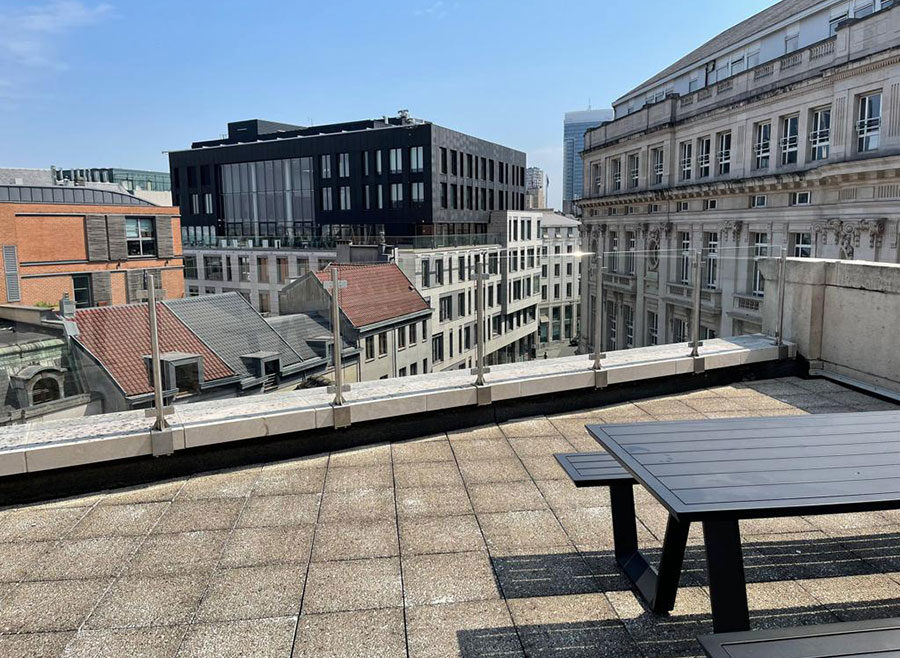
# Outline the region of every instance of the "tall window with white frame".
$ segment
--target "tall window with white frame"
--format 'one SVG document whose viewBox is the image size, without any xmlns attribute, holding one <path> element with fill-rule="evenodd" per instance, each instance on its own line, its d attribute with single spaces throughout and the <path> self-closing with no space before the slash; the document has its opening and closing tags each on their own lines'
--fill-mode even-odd
<svg viewBox="0 0 900 658">
<path fill-rule="evenodd" d="M 698 178 L 705 178 L 710 176 L 711 156 L 712 141 L 709 136 L 698 139 Z"/>
<path fill-rule="evenodd" d="M 718 175 L 726 175 L 730 173 L 731 155 L 731 132 L 727 131 L 717 134 L 717 165 Z"/>
<path fill-rule="evenodd" d="M 340 210 L 351 210 L 350 190 L 350 186 L 341 186 L 339 189 L 339 196 Z"/>
<path fill-rule="evenodd" d="M 831 110 L 830 106 L 813 110 L 811 114 L 809 138 L 810 144 L 810 158 L 813 162 L 828 159 L 830 144 L 830 132 Z"/>
<path fill-rule="evenodd" d="M 618 158 L 611 161 L 610 173 L 611 175 L 611 186 L 614 191 L 619 191 L 621 188 L 621 168 L 622 164 L 621 159 Z"/>
<path fill-rule="evenodd" d="M 685 181 L 692 179 L 692 143 L 688 141 L 680 143 L 680 180 Z"/>
<path fill-rule="evenodd" d="M 391 183 L 391 208 L 397 209 L 403 207 L 403 183 Z"/>
<path fill-rule="evenodd" d="M 652 165 L 653 169 L 652 174 L 653 183 L 657 185 L 663 183 L 664 171 L 664 152 L 662 147 L 652 149 Z"/>
<path fill-rule="evenodd" d="M 639 183 L 639 154 L 633 154 L 628 156 L 629 178 L 629 188 L 637 188 Z"/>
<path fill-rule="evenodd" d="M 678 232 L 681 252 L 680 265 L 680 279 L 681 283 L 686 284 L 690 282 L 691 240 L 689 232 Z"/>
<path fill-rule="evenodd" d="M 686 342 L 687 332 L 687 324 L 685 320 L 680 318 L 672 318 L 672 338 L 674 343 Z"/>
<path fill-rule="evenodd" d="M 718 272 L 718 262 L 719 236 L 718 232 L 706 232 L 704 236 L 705 246 L 706 267 L 705 278 L 705 284 L 707 288 L 713 289 L 717 288 Z"/>
<path fill-rule="evenodd" d="M 764 280 L 759 265 L 760 259 L 768 256 L 769 248 L 768 234 L 763 232 L 756 232 L 751 234 L 753 241 L 753 251 L 752 286 L 752 294 L 760 297 L 764 295 Z"/>
<path fill-rule="evenodd" d="M 628 305 L 623 305 L 623 318 L 625 337 L 625 348 L 630 348 L 634 346 L 634 310 L 632 306 Z"/>
<path fill-rule="evenodd" d="M 126 218 L 125 223 L 125 232 L 127 251 L 129 257 L 138 257 L 155 256 L 157 253 L 156 234 L 154 224 L 154 220 L 150 218 Z"/>
<path fill-rule="evenodd" d="M 349 160 L 350 158 L 349 153 L 340 153 L 338 156 L 338 177 L 345 178 L 350 176 L 350 167 Z"/>
<path fill-rule="evenodd" d="M 415 173 L 422 172 L 424 167 L 423 150 L 424 152 L 423 146 L 416 146 L 414 147 L 410 147 L 410 171 Z"/>
<path fill-rule="evenodd" d="M 322 197 L 322 211 L 331 211 L 333 208 L 332 191 L 332 187 L 321 187 Z"/>
<path fill-rule="evenodd" d="M 658 314 L 654 311 L 647 311 L 647 345 L 658 345 Z"/>
<path fill-rule="evenodd" d="M 389 159 L 390 173 L 394 174 L 402 172 L 402 149 L 398 148 L 394 148 L 389 150 Z"/>
<path fill-rule="evenodd" d="M 762 122 L 756 124 L 754 130 L 754 169 L 767 169 L 769 166 L 771 142 L 771 122 Z"/>
<path fill-rule="evenodd" d="M 617 311 L 615 301 L 606 301 L 606 308 L 607 344 L 606 348 L 610 350 L 615 350 L 617 346 Z"/>
<path fill-rule="evenodd" d="M 320 162 L 320 169 L 322 178 L 331 178 L 331 157 L 329 154 L 321 155 Z"/>
<path fill-rule="evenodd" d="M 799 118 L 796 114 L 792 116 L 783 117 L 781 123 L 781 138 L 780 145 L 782 165 L 796 164 L 798 160 L 799 130 Z"/>
<path fill-rule="evenodd" d="M 625 273 L 631 275 L 635 275 L 635 257 L 636 239 L 634 231 L 626 231 L 625 235 L 626 239 L 625 269 Z"/>
<path fill-rule="evenodd" d="M 791 234 L 791 239 L 793 251 L 793 256 L 796 258 L 810 258 L 812 253 L 811 236 L 810 232 L 797 232 Z"/>
<path fill-rule="evenodd" d="M 866 152 L 878 149 L 880 138 L 881 112 L 881 104 L 882 96 L 880 92 L 860 96 L 858 100 L 856 129 L 857 133 L 857 152 Z"/>
<path fill-rule="evenodd" d="M 609 272 L 617 272 L 618 268 L 618 258 L 619 244 L 618 233 L 615 231 L 610 231 L 609 236 L 610 253 L 609 254 Z"/>
</svg>

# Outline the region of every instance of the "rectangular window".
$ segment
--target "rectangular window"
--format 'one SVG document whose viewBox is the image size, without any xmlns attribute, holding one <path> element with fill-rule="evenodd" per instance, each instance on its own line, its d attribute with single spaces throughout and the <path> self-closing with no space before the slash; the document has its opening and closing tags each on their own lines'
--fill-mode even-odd
<svg viewBox="0 0 900 658">
<path fill-rule="evenodd" d="M 211 193 L 204 193 L 204 210 L 205 214 L 209 215 L 213 214 L 213 198 Z"/>
<path fill-rule="evenodd" d="M 408 325 L 408 341 L 410 345 L 417 343 L 417 324 L 413 323 L 413 324 Z"/>
<path fill-rule="evenodd" d="M 866 152 L 878 149 L 880 136 L 881 110 L 881 92 L 860 96 L 858 100 L 857 141 L 857 148 L 859 152 Z"/>
<path fill-rule="evenodd" d="M 322 193 L 322 199 L 321 199 L 323 211 L 329 211 L 333 209 L 332 188 L 330 187 L 323 187 L 321 191 Z"/>
<path fill-rule="evenodd" d="M 621 189 L 621 168 L 622 164 L 620 159 L 616 159 L 611 162 L 612 190 L 617 191 Z"/>
<path fill-rule="evenodd" d="M 415 182 L 411 184 L 411 201 L 414 203 L 420 204 L 425 201 L 424 182 Z"/>
<path fill-rule="evenodd" d="M 769 166 L 771 133 L 771 122 L 763 122 L 755 124 L 754 131 L 754 141 L 755 169 L 767 169 Z"/>
<path fill-rule="evenodd" d="M 784 50 L 785 54 L 796 51 L 799 47 L 799 27 L 793 27 L 788 29 L 788 30 L 785 34 L 784 42 L 785 46 Z"/>
<path fill-rule="evenodd" d="M 428 260 L 421 260 L 422 272 L 422 284 L 423 288 L 427 288 L 431 286 L 431 262 Z"/>
<path fill-rule="evenodd" d="M 154 220 L 150 218 L 126 218 L 125 223 L 125 229 L 128 257 L 135 257 L 156 256 L 157 250 Z"/>
<path fill-rule="evenodd" d="M 374 151 L 375 169 L 377 175 L 382 175 L 382 152 L 380 149 Z"/>
<path fill-rule="evenodd" d="M 681 251 L 680 270 L 680 281 L 683 283 L 690 283 L 691 247 L 690 232 L 679 232 L 679 239 Z"/>
<path fill-rule="evenodd" d="M 410 170 L 415 173 L 422 172 L 424 168 L 423 150 L 423 146 L 418 146 L 414 147 L 410 147 Z"/>
<path fill-rule="evenodd" d="M 711 137 L 701 137 L 698 142 L 698 178 L 704 178 L 710 176 L 712 142 Z"/>
<path fill-rule="evenodd" d="M 780 144 L 782 165 L 796 164 L 798 159 L 798 145 L 799 139 L 798 135 L 799 123 L 799 116 L 782 117 L 781 126 L 781 139 Z"/>
<path fill-rule="evenodd" d="M 371 190 L 369 185 L 364 185 L 364 206 L 366 210 L 371 209 Z"/>
<path fill-rule="evenodd" d="M 685 320 L 678 318 L 673 318 L 672 323 L 672 332 L 673 342 L 678 343 L 685 342 L 687 334 L 687 324 Z"/>
<path fill-rule="evenodd" d="M 830 140 L 830 127 L 831 111 L 830 107 L 813 110 L 812 112 L 809 137 L 810 145 L 810 159 L 814 161 L 827 159 L 829 154 Z"/>
<path fill-rule="evenodd" d="M 448 187 L 447 183 L 442 182 L 440 185 L 440 202 L 442 208 L 448 208 Z"/>
<path fill-rule="evenodd" d="M 345 178 L 350 176 L 350 172 L 349 153 L 340 153 L 338 156 L 339 171 L 338 173 L 339 177 Z"/>
<path fill-rule="evenodd" d="M 628 155 L 629 177 L 629 187 L 634 188 L 638 187 L 639 179 L 639 154 Z"/>
<path fill-rule="evenodd" d="M 684 181 L 692 179 L 692 146 L 691 142 L 682 142 L 680 145 L 680 180 Z"/>
<path fill-rule="evenodd" d="M 647 314 L 647 345 L 658 345 L 658 316 L 656 312 L 648 311 Z"/>
<path fill-rule="evenodd" d="M 432 341 L 432 363 L 438 363 L 444 361 L 444 346 L 443 333 L 439 334 L 441 335 L 433 336 Z M 427 368 L 423 365 L 423 372 L 427 372 Z"/>
<path fill-rule="evenodd" d="M 636 240 L 635 233 L 627 230 L 625 234 L 626 243 L 625 266 L 625 273 L 632 275 L 635 274 L 635 258 Z"/>
<path fill-rule="evenodd" d="M 793 256 L 797 258 L 807 258 L 811 257 L 812 250 L 811 239 L 811 234 L 807 232 L 791 233 L 791 239 L 793 250 Z"/>
<path fill-rule="evenodd" d="M 447 174 L 447 151 L 446 147 L 440 147 L 440 174 Z"/>
<path fill-rule="evenodd" d="M 196 256 L 184 255 L 183 257 L 184 279 L 198 279 L 197 262 Z"/>
<path fill-rule="evenodd" d="M 768 233 L 751 233 L 751 238 L 753 242 L 753 256 L 754 258 L 752 272 L 752 294 L 756 296 L 764 296 L 764 280 L 759 265 L 759 259 L 767 257 L 769 249 L 768 237 Z"/>
<path fill-rule="evenodd" d="M 403 207 L 403 183 L 392 183 L 391 186 L 391 207 L 395 209 Z"/>
<path fill-rule="evenodd" d="M 717 209 L 717 199 L 703 199 L 703 209 L 704 211 Z"/>
<path fill-rule="evenodd" d="M 365 338 L 365 360 L 371 360 L 375 358 L 375 347 L 374 336 L 369 336 Z"/>
<path fill-rule="evenodd" d="M 793 206 L 804 205 L 809 205 L 811 201 L 810 191 L 803 191 L 801 192 L 791 192 L 789 199 L 789 205 Z"/>
<path fill-rule="evenodd" d="M 609 255 L 609 272 L 616 272 L 618 268 L 618 254 L 619 246 L 618 233 L 615 231 L 611 231 L 609 241 L 610 252 Z"/>
<path fill-rule="evenodd" d="M 402 349 L 406 347 L 407 343 L 407 339 L 406 326 L 397 328 L 397 345 L 398 349 Z"/>
<path fill-rule="evenodd" d="M 289 270 L 288 259 L 285 257 L 278 257 L 276 260 L 276 266 L 277 284 L 284 284 L 287 280 L 289 276 Z"/>
<path fill-rule="evenodd" d="M 731 131 L 717 134 L 717 163 L 718 175 L 726 175 L 730 173 L 731 153 Z"/>
<path fill-rule="evenodd" d="M 606 301 L 607 324 L 607 349 L 616 349 L 617 345 L 618 328 L 617 323 L 617 311 L 615 302 L 611 301 Z"/>
<path fill-rule="evenodd" d="M 634 346 L 634 314 L 633 307 L 628 305 L 623 305 L 623 318 L 625 334 L 625 348 L 630 348 Z"/>
<path fill-rule="evenodd" d="M 250 282 L 250 261 L 248 256 L 238 256 L 239 280 L 242 282 Z"/>
<path fill-rule="evenodd" d="M 384 205 L 384 185 L 377 185 L 377 209 L 383 209 Z"/>
<path fill-rule="evenodd" d="M 752 195 L 750 198 L 750 208 L 762 208 L 767 206 L 767 195 Z"/>
<path fill-rule="evenodd" d="M 232 256 L 225 256 L 225 275 L 227 281 L 232 281 L 233 279 L 232 260 Z"/>
<path fill-rule="evenodd" d="M 368 151 L 362 151 L 363 175 L 368 177 L 370 173 L 369 166 L 369 156 Z"/>
<path fill-rule="evenodd" d="M 380 357 L 387 355 L 387 332 L 383 332 L 378 335 L 378 352 Z"/>
<path fill-rule="evenodd" d="M 340 210 L 351 210 L 350 187 L 348 186 L 343 186 L 339 188 L 339 196 Z"/>
<path fill-rule="evenodd" d="M 191 195 L 191 206 L 192 214 L 199 215 L 199 195 L 195 193 Z"/>
<path fill-rule="evenodd" d="M 394 148 L 389 150 L 389 157 L 390 173 L 394 174 L 402 172 L 402 149 L 398 148 Z"/>
<path fill-rule="evenodd" d="M 663 183 L 664 169 L 664 153 L 663 148 L 653 149 L 651 157 L 653 170 L 652 174 L 653 178 L 653 183 L 657 185 Z"/>
<path fill-rule="evenodd" d="M 676 212 L 687 212 L 689 209 L 689 201 L 678 201 L 676 204 Z"/>
<path fill-rule="evenodd" d="M 257 257 L 257 265 L 258 279 L 259 283 L 269 283 L 268 257 L 262 256 Z"/>
<path fill-rule="evenodd" d="M 706 271 L 705 283 L 707 288 L 715 289 L 717 287 L 719 235 L 718 232 L 706 232 L 704 236 L 705 243 Z"/>
<path fill-rule="evenodd" d="M 323 178 L 331 178 L 331 158 L 330 154 L 326 154 L 321 156 L 320 160 L 321 176 Z"/>
</svg>

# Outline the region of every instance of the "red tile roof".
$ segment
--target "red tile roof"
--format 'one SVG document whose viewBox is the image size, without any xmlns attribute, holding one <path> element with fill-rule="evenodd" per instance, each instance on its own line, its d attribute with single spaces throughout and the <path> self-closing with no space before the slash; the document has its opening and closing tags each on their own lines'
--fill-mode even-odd
<svg viewBox="0 0 900 658">
<path fill-rule="evenodd" d="M 430 307 L 397 265 L 392 263 L 378 263 L 374 264 L 334 264 L 325 270 L 315 273 L 321 282 L 331 281 L 331 268 L 339 268 L 339 279 L 347 281 L 347 286 L 340 291 L 340 305 L 343 312 L 353 325 L 357 328 L 430 309 Z"/>
<path fill-rule="evenodd" d="M 76 312 L 75 319 L 79 334 L 77 339 L 109 372 L 127 396 L 153 392 L 143 356 L 150 354 L 149 323 L 147 304 L 135 304 L 85 309 Z M 233 376 L 233 371 L 194 334 L 162 303 L 157 304 L 161 353 L 180 352 L 202 355 L 203 359 L 204 380 L 210 381 Z"/>
</svg>

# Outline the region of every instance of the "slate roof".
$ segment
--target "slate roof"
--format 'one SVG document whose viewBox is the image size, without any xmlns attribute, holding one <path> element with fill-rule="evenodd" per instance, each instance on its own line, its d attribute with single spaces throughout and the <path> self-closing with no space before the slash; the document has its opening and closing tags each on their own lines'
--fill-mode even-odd
<svg viewBox="0 0 900 658">
<path fill-rule="evenodd" d="M 240 294 L 231 292 L 222 294 L 166 300 L 162 303 L 207 345 L 221 357 L 233 371 L 242 377 L 254 377 L 255 373 L 251 372 L 241 356 L 259 352 L 274 352 L 280 354 L 281 368 L 300 363 L 301 357 L 265 320 Z"/>
<path fill-rule="evenodd" d="M 315 313 L 311 314 L 298 313 L 293 314 L 266 318 L 266 322 L 285 339 L 290 346 L 304 359 L 312 359 L 326 356 L 321 346 L 312 346 L 309 339 L 324 338 L 330 341 L 332 336 L 330 322 L 320 315 Z M 345 339 L 345 347 L 349 346 Z"/>
<path fill-rule="evenodd" d="M 733 46 L 757 33 L 768 29 L 793 15 L 819 4 L 822 0 L 783 0 L 731 27 L 708 41 L 649 79 L 631 90 L 615 101 L 617 103 L 637 92 L 653 85 L 682 69 L 699 63 L 717 53 Z"/>
<path fill-rule="evenodd" d="M 335 267 L 339 269 L 339 279 L 347 281 L 347 287 L 340 289 L 340 306 L 345 315 L 355 327 L 358 328 L 423 311 L 431 310 L 428 304 L 395 263 L 368 263 L 366 264 L 334 264 L 315 275 L 323 282 L 331 280 L 331 269 Z"/>
<path fill-rule="evenodd" d="M 75 339 L 100 362 L 127 396 L 131 396 L 153 392 L 143 356 L 150 354 L 148 307 L 144 303 L 77 310 L 75 318 L 79 334 Z M 181 352 L 201 355 L 204 360 L 204 378 L 208 381 L 231 377 L 235 374 L 233 370 L 183 324 L 163 303 L 158 302 L 158 316 L 161 352 Z"/>
</svg>

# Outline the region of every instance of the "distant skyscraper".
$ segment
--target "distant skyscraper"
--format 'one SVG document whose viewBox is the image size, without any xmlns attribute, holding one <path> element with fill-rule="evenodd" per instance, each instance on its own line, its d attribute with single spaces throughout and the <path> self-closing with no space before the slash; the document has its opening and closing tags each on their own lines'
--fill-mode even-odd
<svg viewBox="0 0 900 658">
<path fill-rule="evenodd" d="M 583 182 L 583 171 L 580 153 L 583 148 L 584 133 L 587 129 L 595 127 L 605 121 L 613 120 L 614 115 L 612 109 L 599 109 L 567 112 L 564 119 L 563 182 L 563 212 L 574 214 L 575 210 L 572 201 L 580 198 Z"/>
<path fill-rule="evenodd" d="M 531 209 L 535 209 L 546 208 L 545 172 L 540 167 L 530 167 L 525 170 L 526 208 Z"/>
</svg>

